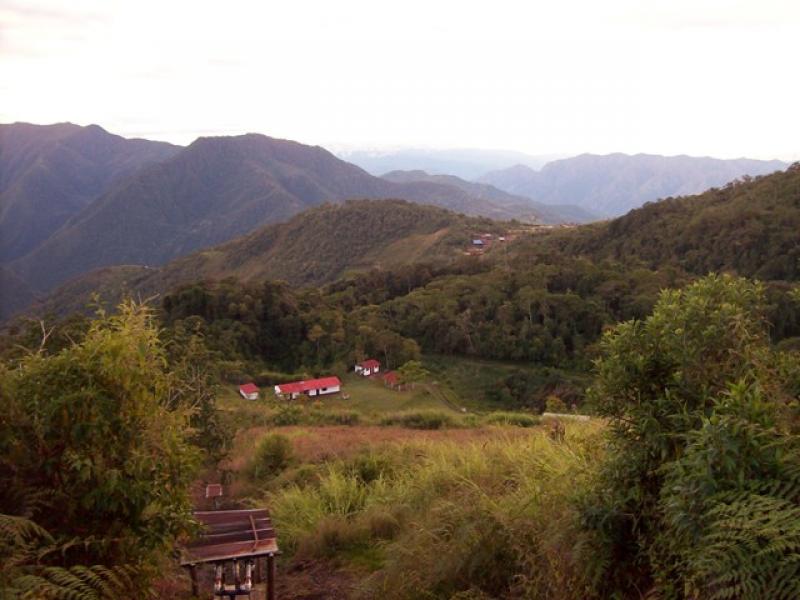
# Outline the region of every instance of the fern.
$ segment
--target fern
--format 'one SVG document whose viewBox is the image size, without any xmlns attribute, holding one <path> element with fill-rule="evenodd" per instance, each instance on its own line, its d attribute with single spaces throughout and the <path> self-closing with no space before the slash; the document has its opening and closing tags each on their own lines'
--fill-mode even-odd
<svg viewBox="0 0 800 600">
<path fill-rule="evenodd" d="M 120 598 L 135 587 L 136 568 L 121 566 L 111 568 L 98 565 L 89 567 L 80 565 L 66 567 L 42 565 L 39 561 L 44 549 L 51 553 L 55 545 L 53 537 L 44 529 L 31 520 L 16 516 L 0 514 L 0 561 L 4 567 L 0 571 L 0 600 L 22 599 L 67 600 L 100 600 Z"/>
<path fill-rule="evenodd" d="M 719 503 L 708 513 L 709 523 L 706 530 L 688 563 L 689 573 L 689 587 L 694 595 L 712 600 L 731 598 L 750 599 L 771 598 L 776 600 L 800 598 L 800 506 L 795 502 L 779 498 L 749 493 L 743 493 Z"/>
</svg>

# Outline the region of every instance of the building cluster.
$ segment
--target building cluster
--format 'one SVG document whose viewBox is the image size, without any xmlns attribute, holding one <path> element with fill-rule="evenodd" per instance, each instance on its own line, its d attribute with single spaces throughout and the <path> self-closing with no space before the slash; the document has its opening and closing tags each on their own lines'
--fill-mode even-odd
<svg viewBox="0 0 800 600">
<path fill-rule="evenodd" d="M 315 397 L 338 393 L 342 388 L 342 381 L 336 376 L 327 376 L 319 378 L 282 383 L 274 386 L 274 395 L 287 400 L 293 400 L 302 395 L 309 397 Z M 404 389 L 397 371 L 391 371 L 381 374 L 381 362 L 375 359 L 368 359 L 354 365 L 354 372 L 363 377 L 380 377 L 386 387 L 397 390 Z M 255 400 L 259 398 L 260 390 L 255 383 L 249 382 L 239 386 L 239 393 L 244 399 Z"/>
</svg>

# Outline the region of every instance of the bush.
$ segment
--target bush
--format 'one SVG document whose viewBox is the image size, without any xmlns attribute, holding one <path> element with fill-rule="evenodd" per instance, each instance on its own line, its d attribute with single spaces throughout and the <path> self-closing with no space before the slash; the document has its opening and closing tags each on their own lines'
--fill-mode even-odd
<svg viewBox="0 0 800 600">
<path fill-rule="evenodd" d="M 456 426 L 458 423 L 450 414 L 439 411 L 412 411 L 414 412 L 395 413 L 383 417 L 379 423 L 383 426 L 400 426 L 413 429 L 434 430 Z"/>
<path fill-rule="evenodd" d="M 566 413 L 568 409 L 566 405 L 563 400 L 559 397 L 553 394 L 548 395 L 545 401 L 545 406 L 546 412 L 561 414 Z"/>
<path fill-rule="evenodd" d="M 278 434 L 270 434 L 260 441 L 253 458 L 248 467 L 248 474 L 253 481 L 263 481 L 274 477 L 282 472 L 291 465 L 294 460 L 294 453 L 290 440 L 285 436 Z"/>
<path fill-rule="evenodd" d="M 299 425 L 303 420 L 304 416 L 304 412 L 301 406 L 294 404 L 282 404 L 275 413 L 269 416 L 269 424 L 277 427 Z"/>
<path fill-rule="evenodd" d="M 786 357 L 772 351 L 764 314 L 764 287 L 760 284 L 728 276 L 708 276 L 680 291 L 664 291 L 650 318 L 621 324 L 604 336 L 596 381 L 589 395 L 599 414 L 609 419 L 612 452 L 603 468 L 595 491 L 582 504 L 586 536 L 581 553 L 592 586 L 599 597 L 637 595 L 643 587 L 659 598 L 797 598 L 800 594 L 796 549 L 800 543 L 800 444 L 796 435 L 797 421 L 788 373 L 780 371 Z"/>
<path fill-rule="evenodd" d="M 524 413 L 510 412 L 495 412 L 489 414 L 484 417 L 483 422 L 488 425 L 498 425 L 522 427 L 534 427 L 540 423 L 540 417 Z"/>
</svg>

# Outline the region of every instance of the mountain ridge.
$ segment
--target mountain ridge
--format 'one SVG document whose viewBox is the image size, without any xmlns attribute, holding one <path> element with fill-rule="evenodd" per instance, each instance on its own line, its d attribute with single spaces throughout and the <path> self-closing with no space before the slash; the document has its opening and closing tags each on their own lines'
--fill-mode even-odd
<svg viewBox="0 0 800 600">
<path fill-rule="evenodd" d="M 667 156 L 640 153 L 632 155 L 621 153 L 602 155 L 584 153 L 574 157 L 550 162 L 537 172 L 523 165 L 516 165 L 510 168 L 485 174 L 478 181 L 492 185 L 510 193 L 528 197 L 544 204 L 572 203 L 605 217 L 619 216 L 648 202 L 667 197 L 696 194 L 746 175 L 752 176 L 763 175 L 786 168 L 788 164 L 781 161 L 762 161 L 751 159 L 721 159 L 683 155 Z"/>
</svg>

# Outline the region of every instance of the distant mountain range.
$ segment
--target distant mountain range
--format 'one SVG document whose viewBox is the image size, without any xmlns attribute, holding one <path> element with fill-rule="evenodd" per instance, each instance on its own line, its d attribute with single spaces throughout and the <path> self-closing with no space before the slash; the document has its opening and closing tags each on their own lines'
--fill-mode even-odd
<svg viewBox="0 0 800 600">
<path fill-rule="evenodd" d="M 432 174 L 445 174 L 452 175 L 468 180 L 474 180 L 488 172 L 519 164 L 538 170 L 548 162 L 564 156 L 562 155 L 541 155 L 537 156 L 513 151 L 470 149 L 423 149 L 405 148 L 392 150 L 386 149 L 339 149 L 333 151 L 337 156 L 362 168 L 374 175 L 379 176 L 391 171 L 403 170 L 408 171 L 422 170 Z"/>
<path fill-rule="evenodd" d="M 619 216 L 648 202 L 667 197 L 695 194 L 746 175 L 753 176 L 766 174 L 787 168 L 787 163 L 775 160 L 765 161 L 746 159 L 725 160 L 703 157 L 611 154 L 601 155 L 584 154 L 579 156 L 550 162 L 539 171 L 520 165 L 487 173 L 478 180 L 515 195 L 528 197 L 538 202 L 548 204 L 573 204 L 603 217 Z"/>
<path fill-rule="evenodd" d="M 71 124 L 42 127 L 16 123 L 2 128 L 4 185 L 9 191 L 3 193 L 3 231 L 8 247 L 3 263 L 36 292 L 45 292 L 72 277 L 100 267 L 122 264 L 160 265 L 176 257 L 246 234 L 260 225 L 285 220 L 307 208 L 327 202 L 358 198 L 388 199 L 395 198 L 436 205 L 467 214 L 545 222 L 563 222 L 571 219 L 549 206 L 541 215 L 535 203 L 523 198 L 516 202 L 496 203 L 484 195 L 476 196 L 466 189 L 443 182 L 417 181 L 398 183 L 375 177 L 337 158 L 325 149 L 255 134 L 232 137 L 201 138 L 185 148 L 113 136 L 96 126 L 80 127 Z"/>
<path fill-rule="evenodd" d="M 531 235 L 520 233 L 500 253 L 489 251 L 480 267 L 475 258 L 462 256 L 476 232 L 500 234 L 517 226 L 453 213 L 442 209 L 399 201 L 351 201 L 312 208 L 284 223 L 264 226 L 243 237 L 174 260 L 162 267 L 116 266 L 93 271 L 65 283 L 35 310 L 63 314 L 84 310 L 94 291 L 113 304 L 126 292 L 145 297 L 199 281 L 218 281 L 229 278 L 252 283 L 268 280 L 284 280 L 294 285 L 321 285 L 357 272 L 378 268 L 386 271 L 417 263 L 464 268 L 491 268 L 493 264 L 523 270 L 537 264 L 552 264 L 558 255 L 586 258 L 594 262 L 610 260 L 627 264 L 634 279 L 643 268 L 675 267 L 675 272 L 703 275 L 711 271 L 729 271 L 766 280 L 800 281 L 800 165 L 785 171 L 703 193 L 649 204 L 613 220 Z"/>
<path fill-rule="evenodd" d="M 598 215 L 613 215 L 657 197 L 696 192 L 746 174 L 753 175 L 786 167 L 778 161 L 723 161 L 705 158 L 609 155 L 587 155 L 551 162 L 538 171 L 522 166 L 489 173 L 478 184 L 453 175 L 433 174 L 420 170 L 388 172 L 383 178 L 374 176 L 321 148 L 255 134 L 230 137 L 201 138 L 185 148 L 146 140 L 127 140 L 95 126 L 83 127 L 69 124 L 41 126 L 18 123 L 0 126 L 0 318 L 6 317 L 71 279 L 97 269 L 127 265 L 123 280 L 139 276 L 143 267 L 158 267 L 183 256 L 245 236 L 267 224 L 285 222 L 309 208 L 354 199 L 399 199 L 436 206 L 475 217 L 545 223 L 586 222 Z M 280 246 L 301 254 L 319 250 L 311 235 L 304 234 L 305 246 L 297 246 L 292 239 L 280 237 Z M 276 265 L 247 268 L 270 277 L 284 276 Z M 370 232 L 341 229 L 343 235 L 370 236 Z M 413 239 L 393 249 L 404 257 Z M 309 274 L 302 282 L 316 283 L 319 279 L 308 264 Z M 374 226 L 388 240 L 397 240 L 378 224 Z M 331 269 L 322 256 L 317 257 L 322 269 Z"/>
<path fill-rule="evenodd" d="M 551 224 L 567 222 L 572 223 L 585 223 L 597 220 L 598 216 L 582 208 L 572 205 L 550 205 L 537 202 L 523 196 L 514 195 L 487 184 L 468 181 L 452 175 L 433 175 L 421 170 L 411 171 L 394 171 L 384 174 L 381 178 L 397 183 L 426 182 L 456 187 L 473 197 L 507 209 L 512 213 L 524 214 L 527 209 L 531 216 L 544 223 Z"/>
</svg>

